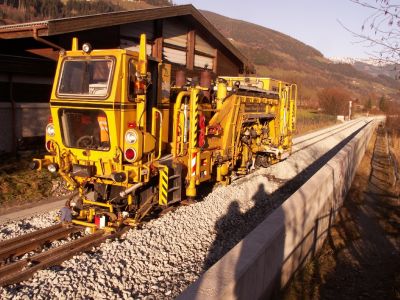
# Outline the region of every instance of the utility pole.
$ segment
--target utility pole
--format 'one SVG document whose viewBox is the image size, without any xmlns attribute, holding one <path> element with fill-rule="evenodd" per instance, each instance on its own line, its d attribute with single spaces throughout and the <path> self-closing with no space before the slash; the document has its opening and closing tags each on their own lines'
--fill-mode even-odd
<svg viewBox="0 0 400 300">
<path fill-rule="evenodd" d="M 351 118 L 351 114 L 352 106 L 352 101 L 349 101 L 349 110 L 348 119 L 350 122 Z"/>
</svg>

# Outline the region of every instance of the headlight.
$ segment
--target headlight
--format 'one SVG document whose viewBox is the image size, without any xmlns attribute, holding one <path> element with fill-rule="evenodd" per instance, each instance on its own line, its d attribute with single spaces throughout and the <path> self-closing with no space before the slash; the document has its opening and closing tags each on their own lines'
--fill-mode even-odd
<svg viewBox="0 0 400 300">
<path fill-rule="evenodd" d="M 54 173 L 56 173 L 57 172 L 59 168 L 58 164 L 54 163 L 50 164 L 49 164 L 47 168 L 48 168 L 49 172 Z"/>
<path fill-rule="evenodd" d="M 136 143 L 138 138 L 137 133 L 134 131 L 127 131 L 125 135 L 125 139 L 127 143 L 132 144 Z"/>
<path fill-rule="evenodd" d="M 46 130 L 46 134 L 51 137 L 54 137 L 55 133 L 55 131 L 54 124 L 51 123 L 47 125 Z"/>
<path fill-rule="evenodd" d="M 91 44 L 88 43 L 84 43 L 82 47 L 82 50 L 86 53 L 90 53 L 92 50 L 92 48 Z"/>
</svg>

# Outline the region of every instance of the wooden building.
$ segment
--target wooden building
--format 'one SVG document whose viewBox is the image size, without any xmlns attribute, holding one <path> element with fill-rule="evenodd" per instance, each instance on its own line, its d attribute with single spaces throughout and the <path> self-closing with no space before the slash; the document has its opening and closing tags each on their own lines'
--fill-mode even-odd
<svg viewBox="0 0 400 300">
<path fill-rule="evenodd" d="M 80 45 L 87 41 L 96 49 L 116 48 L 137 49 L 140 33 L 146 33 L 148 41 L 148 50 L 153 60 L 168 62 L 172 65 L 172 82 L 177 71 L 182 70 L 190 77 L 199 77 L 202 70 L 209 69 L 213 77 L 220 75 L 230 75 L 235 76 L 241 73 L 246 73 L 249 68 L 246 58 L 196 9 L 191 5 L 176 6 L 120 12 L 51 20 L 4 26 L 0 26 L 0 118 L 2 126 L 0 126 L 0 152 L 14 152 L 18 147 L 17 141 L 43 135 L 48 113 L 48 103 L 59 50 L 71 48 L 72 37 L 78 37 Z"/>
</svg>

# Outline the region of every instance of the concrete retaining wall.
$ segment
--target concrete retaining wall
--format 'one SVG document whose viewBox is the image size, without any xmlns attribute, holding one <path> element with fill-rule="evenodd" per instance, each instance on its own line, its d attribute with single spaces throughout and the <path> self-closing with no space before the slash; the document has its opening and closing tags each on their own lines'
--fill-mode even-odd
<svg viewBox="0 0 400 300">
<path fill-rule="evenodd" d="M 178 297 L 178 299 L 258 299 L 268 297 L 276 289 L 285 285 L 292 275 L 307 257 L 314 254 L 320 247 L 325 239 L 337 211 L 342 205 L 344 198 L 350 187 L 357 168 L 364 154 L 371 137 L 378 121 L 371 121 L 322 168 L 270 215 L 247 236 Z"/>
</svg>

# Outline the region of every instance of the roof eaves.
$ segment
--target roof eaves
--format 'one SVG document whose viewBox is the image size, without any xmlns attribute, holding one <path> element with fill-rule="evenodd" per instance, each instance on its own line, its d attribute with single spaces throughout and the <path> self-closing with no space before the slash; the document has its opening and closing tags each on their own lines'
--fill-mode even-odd
<svg viewBox="0 0 400 300">
<path fill-rule="evenodd" d="M 162 18 L 166 18 L 187 15 L 192 15 L 207 31 L 211 32 L 222 45 L 236 56 L 244 65 L 248 64 L 248 59 L 234 46 L 209 22 L 207 18 L 203 15 L 192 5 L 190 4 L 185 5 L 161 7 L 156 9 L 145 9 L 129 11 L 124 11 L 109 13 L 84 16 L 70 18 L 49 20 L 49 28 L 48 35 L 61 34 L 81 30 L 88 30 L 104 26 L 119 25 L 135 21 L 147 21 Z"/>
<path fill-rule="evenodd" d="M 35 29 L 38 34 L 43 36 L 48 34 L 48 21 L 41 21 L 37 22 L 34 22 L 18 24 L 8 25 L 4 26 L 0 26 L 0 38 L 7 39 L 30 37 L 33 35 L 33 32 Z"/>
<path fill-rule="evenodd" d="M 170 7 L 171 6 L 156 8 L 158 9 L 143 9 L 139 10 L 123 11 L 108 13 L 83 16 L 69 18 L 49 20 L 49 35 L 62 34 L 77 31 L 88 30 L 112 25 L 112 26 L 124 24 L 131 22 L 146 21 L 162 18 L 174 17 L 191 14 L 193 6 L 191 5 L 181 5 Z"/>
<path fill-rule="evenodd" d="M 0 26 L 0 32 L 6 32 L 19 30 L 27 28 L 27 29 L 31 29 L 33 27 L 43 27 L 48 26 L 48 22 L 47 20 L 45 21 L 41 21 L 25 23 L 14 24 L 8 25 Z"/>
<path fill-rule="evenodd" d="M 38 36 L 48 36 L 92 29 L 102 27 L 119 25 L 131 22 L 146 21 L 162 18 L 166 18 L 190 15 L 208 31 L 213 34 L 216 40 L 236 57 L 244 66 L 248 64 L 248 59 L 217 30 L 206 17 L 199 12 L 192 4 L 185 5 L 160 7 L 155 9 L 145 9 L 115 12 L 65 18 L 19 24 L 0 26 L 0 38 L 8 38 L 27 37 L 32 36 L 33 29 L 36 29 Z"/>
</svg>

